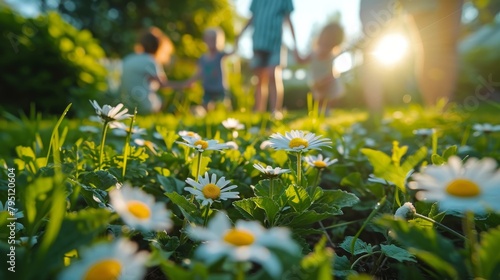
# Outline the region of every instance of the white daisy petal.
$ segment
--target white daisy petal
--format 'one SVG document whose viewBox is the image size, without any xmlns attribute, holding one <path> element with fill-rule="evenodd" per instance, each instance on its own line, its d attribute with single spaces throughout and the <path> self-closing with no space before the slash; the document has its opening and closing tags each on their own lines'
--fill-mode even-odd
<svg viewBox="0 0 500 280">
<path fill-rule="evenodd" d="M 496 163 L 493 159 L 487 158 L 480 160 L 474 158 L 470 158 L 464 163 L 456 156 L 451 156 L 446 164 L 439 166 L 430 166 L 424 169 L 419 173 L 413 175 L 417 188 L 425 191 L 418 193 L 417 198 L 421 200 L 438 201 L 440 209 L 462 213 L 466 211 L 472 211 L 476 213 L 483 213 L 490 209 L 496 211 L 500 211 L 500 206 L 498 202 L 500 198 L 500 171 L 496 170 Z"/>
<path fill-rule="evenodd" d="M 168 229 L 172 226 L 172 222 L 170 219 L 170 213 L 166 208 L 164 202 L 156 202 L 153 196 L 144 192 L 138 188 L 131 187 L 130 185 L 124 185 L 122 188 L 113 190 L 109 193 L 111 205 L 127 225 L 133 228 L 141 230 L 164 230 Z"/>
</svg>

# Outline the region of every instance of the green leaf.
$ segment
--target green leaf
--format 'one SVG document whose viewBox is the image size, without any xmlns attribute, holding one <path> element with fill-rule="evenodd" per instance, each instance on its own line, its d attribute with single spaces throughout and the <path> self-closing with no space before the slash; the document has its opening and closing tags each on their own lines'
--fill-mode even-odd
<svg viewBox="0 0 500 280">
<path fill-rule="evenodd" d="M 387 216 L 376 221 L 390 230 L 390 236 L 398 241 L 399 245 L 406 249 L 411 253 L 424 262 L 443 278 L 449 278 L 456 279 L 460 276 L 468 275 L 464 261 L 461 255 L 457 250 L 452 242 L 438 234 L 434 228 L 422 228 L 402 220 L 396 220 L 391 216 Z"/>
<path fill-rule="evenodd" d="M 326 247 L 326 237 L 322 236 L 320 240 L 314 247 L 314 251 L 303 258 L 301 262 L 301 266 L 302 268 L 308 276 L 309 279 L 320 279 L 324 280 L 333 279 L 332 274 L 332 269 L 331 265 L 334 254 L 331 248 Z"/>
<path fill-rule="evenodd" d="M 431 161 L 433 165 L 441 165 L 447 162 L 446 161 L 442 156 L 441 158 L 441 156 L 437 154 L 433 154 L 431 157 Z"/>
<path fill-rule="evenodd" d="M 238 210 L 245 219 L 252 220 L 264 220 L 265 218 L 265 212 L 256 206 L 256 205 L 252 198 L 248 199 L 244 199 L 237 201 L 233 202 L 233 206 Z"/>
<path fill-rule="evenodd" d="M 449 147 L 443 152 L 442 156 L 445 161 L 447 161 L 449 158 L 450 157 L 457 154 L 457 149 L 458 151 L 457 145 L 453 145 Z"/>
<path fill-rule="evenodd" d="M 406 250 L 396 246 L 397 245 L 390 244 L 392 245 L 385 245 L 381 244 L 381 250 L 387 257 L 392 258 L 400 262 L 408 261 L 412 262 L 416 262 L 415 257 Z"/>
<path fill-rule="evenodd" d="M 290 185 L 286 190 L 285 192 L 288 199 L 289 204 L 295 211 L 300 213 L 304 211 L 311 206 L 312 201 L 307 192 L 304 188 L 298 186 L 292 185 Z"/>
<path fill-rule="evenodd" d="M 254 202 L 256 206 L 264 210 L 269 221 L 272 226 L 273 226 L 276 215 L 279 213 L 280 209 L 279 205 L 272 199 L 268 197 L 253 197 L 255 198 L 251 198 Z"/>
<path fill-rule="evenodd" d="M 168 176 L 168 177 L 160 175 L 157 175 L 157 179 L 159 183 L 163 186 L 164 190 L 168 193 L 175 192 L 182 194 L 183 191 L 185 186 L 185 182 L 178 179 L 172 176 Z"/>
<path fill-rule="evenodd" d="M 199 210 L 196 206 L 196 205 L 187 200 L 187 198 L 175 192 L 171 192 L 173 193 L 165 193 L 165 194 L 173 203 L 179 207 L 183 214 L 188 220 L 197 224 L 201 224 L 203 221 L 201 214 Z"/>
<path fill-rule="evenodd" d="M 352 275 L 356 275 L 357 273 L 356 271 L 351 269 L 351 264 L 347 256 L 339 256 L 335 254 L 333 268 L 334 266 L 334 275 L 339 278 L 343 279 L 347 276 Z"/>
<path fill-rule="evenodd" d="M 97 170 L 99 171 L 88 172 L 84 174 L 83 175 L 80 181 L 83 184 L 88 185 L 92 185 L 97 188 L 101 190 L 109 190 L 110 188 L 115 186 L 118 181 L 118 179 L 114 176 L 108 172 L 103 170 Z"/>
<path fill-rule="evenodd" d="M 371 253 L 372 251 L 372 246 L 369 244 L 357 238 L 354 245 L 354 250 L 353 255 L 356 255 L 364 253 Z M 353 240 L 354 236 L 346 236 L 344 240 L 339 246 L 347 252 L 351 253 L 351 244 Z"/>
<path fill-rule="evenodd" d="M 355 195 L 351 193 L 345 191 L 339 190 L 324 190 L 323 195 L 320 199 L 317 200 L 317 203 L 323 203 L 331 205 L 340 208 L 346 207 L 350 207 L 356 204 L 360 201 L 358 197 Z"/>
<path fill-rule="evenodd" d="M 479 257 L 479 265 L 481 268 L 482 278 L 487 279 L 500 279 L 500 241 L 500 227 L 498 227 L 485 232 L 481 233 L 481 238 L 480 245 L 477 252 Z"/>
<path fill-rule="evenodd" d="M 405 181 L 409 172 L 427 156 L 427 147 L 421 147 L 414 155 L 408 156 L 403 164 L 400 164 L 400 160 L 406 151 L 406 147 L 399 147 L 396 141 L 393 146 L 393 153 L 391 157 L 380 151 L 365 148 L 360 150 L 368 159 L 374 168 L 374 175 L 378 177 L 393 183 L 404 193 L 406 193 Z"/>
</svg>

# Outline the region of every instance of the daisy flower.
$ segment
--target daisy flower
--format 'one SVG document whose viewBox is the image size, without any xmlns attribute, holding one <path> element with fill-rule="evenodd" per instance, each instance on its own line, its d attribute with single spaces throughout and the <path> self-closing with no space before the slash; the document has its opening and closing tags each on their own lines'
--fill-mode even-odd
<svg viewBox="0 0 500 280">
<path fill-rule="evenodd" d="M 244 129 L 245 126 L 239 122 L 240 121 L 234 118 L 228 118 L 222 122 L 222 124 L 226 129 L 231 130 L 240 130 Z"/>
<path fill-rule="evenodd" d="M 202 139 L 202 137 L 198 134 L 194 132 L 190 131 L 183 130 L 178 132 L 179 136 L 184 137 L 186 136 L 199 139 Z"/>
<path fill-rule="evenodd" d="M 228 192 L 238 187 L 235 185 L 227 186 L 231 182 L 225 180 L 225 176 L 218 179 L 217 181 L 216 174 L 212 174 L 210 179 L 207 171 L 204 177 L 200 176 L 198 178 L 198 182 L 190 178 L 187 179 L 186 182 L 193 187 L 187 187 L 184 189 L 194 195 L 196 199 L 202 201 L 201 206 L 210 205 L 215 201 L 239 198 L 239 192 Z"/>
<path fill-rule="evenodd" d="M 137 252 L 137 245 L 134 243 L 125 239 L 120 239 L 110 243 L 98 244 L 90 248 L 85 249 L 81 251 L 80 258 L 60 273 L 58 279 L 63 280 L 88 279 L 116 279 L 139 280 L 144 278 L 146 272 L 145 265 L 149 254 L 145 252 Z"/>
<path fill-rule="evenodd" d="M 259 264 L 273 277 L 278 277 L 282 271 L 282 266 L 277 255 L 269 249 L 276 249 L 292 255 L 300 255 L 301 249 L 290 236 L 290 232 L 287 228 L 275 227 L 268 229 L 265 228 L 256 221 L 246 221 L 238 220 L 233 228 L 228 217 L 223 212 L 218 212 L 209 222 L 207 228 L 199 227 L 188 227 L 187 232 L 191 239 L 204 242 L 195 250 L 195 256 L 209 264 L 214 263 L 224 257 L 227 257 L 229 261 L 238 262 L 255 262 Z"/>
<path fill-rule="evenodd" d="M 229 149 L 238 150 L 239 147 L 237 143 L 233 141 L 229 141 L 225 143 L 228 147 Z"/>
<path fill-rule="evenodd" d="M 417 136 L 425 137 L 429 137 L 433 135 L 435 133 L 435 129 L 433 128 L 423 128 L 421 129 L 417 129 L 413 130 L 413 134 Z"/>
<path fill-rule="evenodd" d="M 500 125 L 492 125 L 488 123 L 483 123 L 485 124 L 474 124 L 472 128 L 475 132 L 473 135 L 476 136 L 478 136 L 482 134 L 487 134 L 500 131 Z"/>
<path fill-rule="evenodd" d="M 287 132 L 283 135 L 279 133 L 275 133 L 270 136 L 271 147 L 278 150 L 283 150 L 291 152 L 305 152 L 311 150 L 320 150 L 321 147 L 330 146 L 332 143 L 330 139 L 326 138 L 322 138 L 322 136 L 317 136 L 313 133 L 311 133 L 299 130 L 292 130 L 291 132 Z"/>
<path fill-rule="evenodd" d="M 140 189 L 132 187 L 129 185 L 124 185 L 122 188 L 111 190 L 109 194 L 111 204 L 114 209 L 121 217 L 126 224 L 132 228 L 147 230 L 165 230 L 171 227 L 172 223 L 170 217 L 170 213 L 166 208 L 164 202 L 155 202 L 154 196 L 146 193 Z"/>
<path fill-rule="evenodd" d="M 263 150 L 264 150 L 271 147 L 271 141 L 267 140 L 264 140 L 260 145 L 260 149 Z"/>
<path fill-rule="evenodd" d="M 401 218 L 406 220 L 413 219 L 413 218 L 416 213 L 416 209 L 412 203 L 411 202 L 407 202 L 397 209 L 394 215 L 395 218 Z"/>
<path fill-rule="evenodd" d="M 267 166 L 265 167 L 260 164 L 257 163 L 252 166 L 268 177 L 271 178 L 277 177 L 282 174 L 288 173 L 291 171 L 288 169 L 283 169 L 279 167 L 274 168 L 271 166 Z"/>
<path fill-rule="evenodd" d="M 111 123 L 110 124 L 110 128 L 114 129 L 113 134 L 117 136 L 125 136 L 129 133 L 130 129 L 130 127 L 120 122 L 113 122 Z M 133 126 L 131 132 L 132 136 L 145 135 L 146 133 L 146 129 L 138 127 L 139 126 Z"/>
<path fill-rule="evenodd" d="M 312 155 L 304 157 L 305 162 L 310 166 L 318 169 L 322 169 L 327 167 L 337 162 L 339 160 L 335 159 L 330 160 L 330 158 L 326 157 L 327 158 L 323 158 L 323 155 L 320 154 L 317 156 Z"/>
<path fill-rule="evenodd" d="M 133 116 L 131 114 L 127 114 L 128 110 L 127 108 L 122 108 L 125 106 L 121 103 L 114 107 L 109 105 L 105 105 L 101 108 L 98 103 L 94 100 L 90 100 L 90 102 L 94 108 L 96 112 L 96 114 L 100 117 L 102 121 L 106 123 L 107 122 L 119 121 L 127 119 Z"/>
<path fill-rule="evenodd" d="M 494 159 L 488 158 L 480 160 L 474 158 L 470 158 L 464 163 L 456 156 L 451 156 L 446 164 L 439 166 L 428 166 L 420 173 L 413 175 L 415 187 L 424 191 L 417 194 L 417 198 L 421 200 L 438 201 L 439 205 L 442 210 L 452 210 L 460 212 L 471 211 L 477 213 L 484 213 L 486 208 L 492 208 L 498 211 L 500 208 L 498 201 L 500 201 L 500 171 L 496 170 L 497 165 Z"/>
<path fill-rule="evenodd" d="M 219 144 L 217 140 L 204 140 L 200 138 L 192 137 L 188 136 L 184 136 L 181 138 L 185 141 L 183 142 L 175 141 L 178 143 L 195 149 L 199 152 L 201 153 L 207 150 L 211 150 L 220 151 L 220 150 L 229 148 L 227 144 Z"/>
</svg>

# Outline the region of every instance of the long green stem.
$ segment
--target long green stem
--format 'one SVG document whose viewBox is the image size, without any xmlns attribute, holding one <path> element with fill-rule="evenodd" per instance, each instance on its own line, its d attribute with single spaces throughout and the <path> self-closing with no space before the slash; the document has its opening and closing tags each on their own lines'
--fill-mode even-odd
<svg viewBox="0 0 500 280">
<path fill-rule="evenodd" d="M 430 222 L 444 229 L 450 233 L 461 239 L 466 240 L 467 238 L 461 234 L 450 228 L 441 223 L 438 222 L 433 219 L 423 215 L 416 213 L 415 212 L 415 216 Z"/>
<path fill-rule="evenodd" d="M 270 179 L 270 185 L 269 196 L 272 200 L 273 199 L 274 185 L 274 179 Z"/>
<path fill-rule="evenodd" d="M 199 179 L 198 178 L 200 174 L 201 165 L 202 161 L 202 152 L 198 152 L 197 159 L 197 166 L 196 173 L 195 180 L 197 183 Z"/>
<path fill-rule="evenodd" d="M 466 248 L 469 253 L 473 277 L 475 279 L 483 279 L 482 276 L 481 266 L 479 264 L 479 257 L 477 251 L 478 246 L 477 233 L 475 226 L 474 213 L 468 210 L 464 215 L 463 222 L 464 232 L 467 238 L 466 241 Z"/>
<path fill-rule="evenodd" d="M 208 222 L 210 207 L 211 206 L 207 205 L 205 211 L 204 223 L 203 226 L 206 227 L 208 223 Z"/>
<path fill-rule="evenodd" d="M 350 248 L 351 254 L 354 255 L 354 249 L 356 241 L 361 233 L 367 225 L 379 210 L 385 203 L 386 201 L 386 196 L 384 196 L 375 206 L 375 207 L 369 215 L 356 234 L 352 240 Z"/>
<path fill-rule="evenodd" d="M 323 168 L 317 168 L 317 173 L 316 175 L 315 182 L 314 186 L 319 186 L 321 176 L 320 178 L 322 170 L 322 169 Z"/>
<path fill-rule="evenodd" d="M 125 177 L 127 164 L 129 151 L 130 149 L 130 140 L 132 135 L 133 125 L 134 124 L 137 112 L 137 108 L 135 108 L 135 111 L 132 120 L 131 120 L 125 141 L 124 149 L 123 154 L 123 158 L 122 177 L 122 181 L 123 181 Z"/>
<path fill-rule="evenodd" d="M 100 150 L 99 159 L 99 164 L 98 168 L 101 169 L 102 169 L 102 165 L 104 153 L 104 148 L 106 136 L 107 130 L 108 130 L 109 122 L 105 122 L 103 128 L 101 140 Z"/>
<path fill-rule="evenodd" d="M 302 186 L 302 163 L 301 152 L 297 152 L 297 184 L 298 186 Z"/>
<path fill-rule="evenodd" d="M 236 280 L 244 280 L 245 278 L 244 263 L 240 262 L 239 261 L 236 265 Z"/>
</svg>

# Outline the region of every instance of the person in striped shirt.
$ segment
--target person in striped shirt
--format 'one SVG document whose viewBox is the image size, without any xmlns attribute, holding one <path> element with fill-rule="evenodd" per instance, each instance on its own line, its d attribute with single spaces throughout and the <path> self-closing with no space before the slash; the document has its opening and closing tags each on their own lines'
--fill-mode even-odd
<svg viewBox="0 0 500 280">
<path fill-rule="evenodd" d="M 290 13 L 294 10 L 292 0 L 252 0 L 250 7 L 252 15 L 241 31 L 239 36 L 235 39 L 238 44 L 238 39 L 241 35 L 249 26 L 253 26 L 252 42 L 253 46 L 253 57 L 251 61 L 251 66 L 257 79 L 255 94 L 254 112 L 264 112 L 267 108 L 267 100 L 269 95 L 270 107 L 274 117 L 278 118 L 282 117 L 281 113 L 283 101 L 283 84 L 281 76 L 281 69 L 283 62 L 284 51 L 282 51 L 282 44 L 283 24 L 286 23 L 290 29 L 294 44 L 296 45 L 295 33 L 293 25 L 290 18 Z"/>
</svg>

